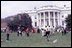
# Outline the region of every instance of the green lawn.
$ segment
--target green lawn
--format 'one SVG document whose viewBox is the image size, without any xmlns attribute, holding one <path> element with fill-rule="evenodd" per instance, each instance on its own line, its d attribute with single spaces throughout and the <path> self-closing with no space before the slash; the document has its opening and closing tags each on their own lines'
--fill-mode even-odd
<svg viewBox="0 0 72 48">
<path fill-rule="evenodd" d="M 18 38 L 17 33 L 12 33 L 10 36 L 10 41 L 8 42 L 6 42 L 6 34 L 5 33 L 1 33 L 1 37 L 3 41 L 2 43 L 1 41 L 1 47 L 71 47 L 71 33 L 69 31 L 69 33 L 63 36 L 62 37 L 61 33 L 56 33 L 50 37 L 50 41 L 48 42 L 45 37 L 41 37 L 41 34 L 35 33 L 29 35 L 31 36 L 27 37 L 23 32 L 23 36 L 21 37 L 20 35 Z M 55 43 L 53 43 L 53 39 L 54 40 L 57 39 L 57 42 Z"/>
</svg>

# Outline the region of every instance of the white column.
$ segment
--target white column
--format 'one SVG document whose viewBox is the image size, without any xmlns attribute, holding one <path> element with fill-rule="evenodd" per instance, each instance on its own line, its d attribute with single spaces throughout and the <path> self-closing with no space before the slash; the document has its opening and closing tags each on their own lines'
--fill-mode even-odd
<svg viewBox="0 0 72 48">
<path fill-rule="evenodd" d="M 55 12 L 53 10 L 53 27 L 54 25 L 54 14 Z"/>
<path fill-rule="evenodd" d="M 61 18 L 62 14 L 60 11 L 60 26 L 62 26 L 62 16 Z"/>
<path fill-rule="evenodd" d="M 58 21 L 59 19 L 58 23 L 59 21 L 58 25 L 60 26 L 60 14 L 58 16 Z"/>
<path fill-rule="evenodd" d="M 59 11 L 58 13 L 58 27 L 59 25 Z"/>
<path fill-rule="evenodd" d="M 59 13 L 59 26 L 60 24 L 60 11 Z"/>
<path fill-rule="evenodd" d="M 55 12 L 53 12 L 54 18 L 54 27 L 56 27 L 55 16 Z"/>
<path fill-rule="evenodd" d="M 60 15 L 60 24 L 62 27 L 62 12 Z"/>
<path fill-rule="evenodd" d="M 39 16 L 37 12 L 37 27 L 39 26 L 39 22 L 38 19 L 39 21 Z"/>
<path fill-rule="evenodd" d="M 41 12 L 40 15 L 40 26 L 39 26 L 41 29 Z"/>
<path fill-rule="evenodd" d="M 45 11 L 44 14 L 44 26 L 42 27 L 45 27 Z"/>
<path fill-rule="evenodd" d="M 50 25 L 50 12 L 48 12 L 49 14 L 48 13 L 49 19 L 49 27 Z"/>
</svg>

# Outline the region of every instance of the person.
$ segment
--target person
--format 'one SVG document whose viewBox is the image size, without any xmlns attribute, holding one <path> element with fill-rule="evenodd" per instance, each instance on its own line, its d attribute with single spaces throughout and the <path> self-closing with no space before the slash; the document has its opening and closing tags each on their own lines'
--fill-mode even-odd
<svg viewBox="0 0 72 48">
<path fill-rule="evenodd" d="M 45 34 L 45 31 L 42 27 L 41 31 L 42 33 L 42 38 Z"/>
<path fill-rule="evenodd" d="M 11 31 L 7 25 L 6 30 L 6 36 L 7 36 L 6 40 L 9 41 L 10 31 Z"/>
<path fill-rule="evenodd" d="M 18 29 L 17 36 L 19 36 L 19 33 L 22 37 L 22 33 L 19 25 Z"/>
<path fill-rule="evenodd" d="M 34 33 L 36 32 L 34 28 L 33 27 L 31 32 Z"/>
<path fill-rule="evenodd" d="M 64 35 L 67 33 L 66 28 L 64 28 Z"/>
<path fill-rule="evenodd" d="M 54 26 L 53 25 L 52 32 L 54 35 L 55 30 Z"/>
<path fill-rule="evenodd" d="M 64 35 L 64 28 L 62 26 L 62 35 Z"/>
<path fill-rule="evenodd" d="M 45 26 L 44 29 L 45 35 L 44 36 L 48 35 L 46 34 L 47 26 Z"/>
<path fill-rule="evenodd" d="M 37 33 L 40 33 L 40 30 L 38 26 L 37 31 Z"/>
<path fill-rule="evenodd" d="M 47 41 L 49 41 L 50 30 L 50 26 L 48 27 L 49 26 L 45 26 L 46 28 L 45 32 L 46 32 L 45 36 L 46 36 Z"/>
<path fill-rule="evenodd" d="M 29 37 L 29 29 L 27 27 L 26 32 L 27 37 Z"/>
</svg>

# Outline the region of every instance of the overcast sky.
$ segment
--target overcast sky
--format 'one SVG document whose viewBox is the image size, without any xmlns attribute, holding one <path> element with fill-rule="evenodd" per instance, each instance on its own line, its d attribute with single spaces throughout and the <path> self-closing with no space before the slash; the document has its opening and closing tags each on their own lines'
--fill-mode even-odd
<svg viewBox="0 0 72 48">
<path fill-rule="evenodd" d="M 20 12 L 24 12 L 24 10 L 33 10 L 35 6 L 36 7 L 39 7 L 47 5 L 54 5 L 62 7 L 60 6 L 64 7 L 62 6 L 65 5 L 69 7 L 71 7 L 71 1 L 1 1 L 1 18 L 4 18 L 8 16 L 14 15 Z"/>
</svg>

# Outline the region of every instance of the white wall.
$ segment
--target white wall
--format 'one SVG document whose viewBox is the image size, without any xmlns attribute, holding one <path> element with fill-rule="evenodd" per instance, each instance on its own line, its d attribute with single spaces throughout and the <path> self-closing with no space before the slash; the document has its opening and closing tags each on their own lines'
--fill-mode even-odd
<svg viewBox="0 0 72 48">
<path fill-rule="evenodd" d="M 61 27 L 62 25 L 62 21 L 66 21 L 65 20 L 65 18 L 69 15 L 67 14 L 71 14 L 71 10 L 69 10 L 63 11 L 65 10 L 61 11 L 60 20 L 61 25 L 60 23 Z M 64 26 L 62 27 L 66 27 L 66 23 L 64 22 Z M 64 16 L 63 18 L 61 17 Z"/>
<path fill-rule="evenodd" d="M 62 25 L 62 21 L 64 21 L 68 14 L 71 14 L 71 10 L 66 9 L 68 10 L 64 9 L 66 10 L 63 9 L 63 10 L 57 8 L 56 10 L 54 9 L 46 9 L 48 8 L 44 9 L 46 8 L 42 9 L 34 10 L 37 12 L 30 12 L 29 15 L 30 15 L 32 19 L 32 24 L 34 28 L 35 26 L 35 22 L 37 22 L 37 26 L 40 26 L 38 19 L 38 13 L 43 12 L 44 12 L 48 11 L 46 12 L 50 11 L 48 12 L 52 11 L 56 12 L 60 12 L 59 19 L 59 23 L 58 21 L 59 25 L 63 26 Z M 67 24 L 64 24 L 64 28 L 65 26 Z M 35 19 L 36 16 L 37 19 Z M 61 17 L 64 16 L 63 18 Z"/>
<path fill-rule="evenodd" d="M 33 27 L 35 27 L 35 22 L 36 20 L 35 19 L 36 13 L 30 13 L 29 15 L 31 16 L 32 22 Z"/>
</svg>

